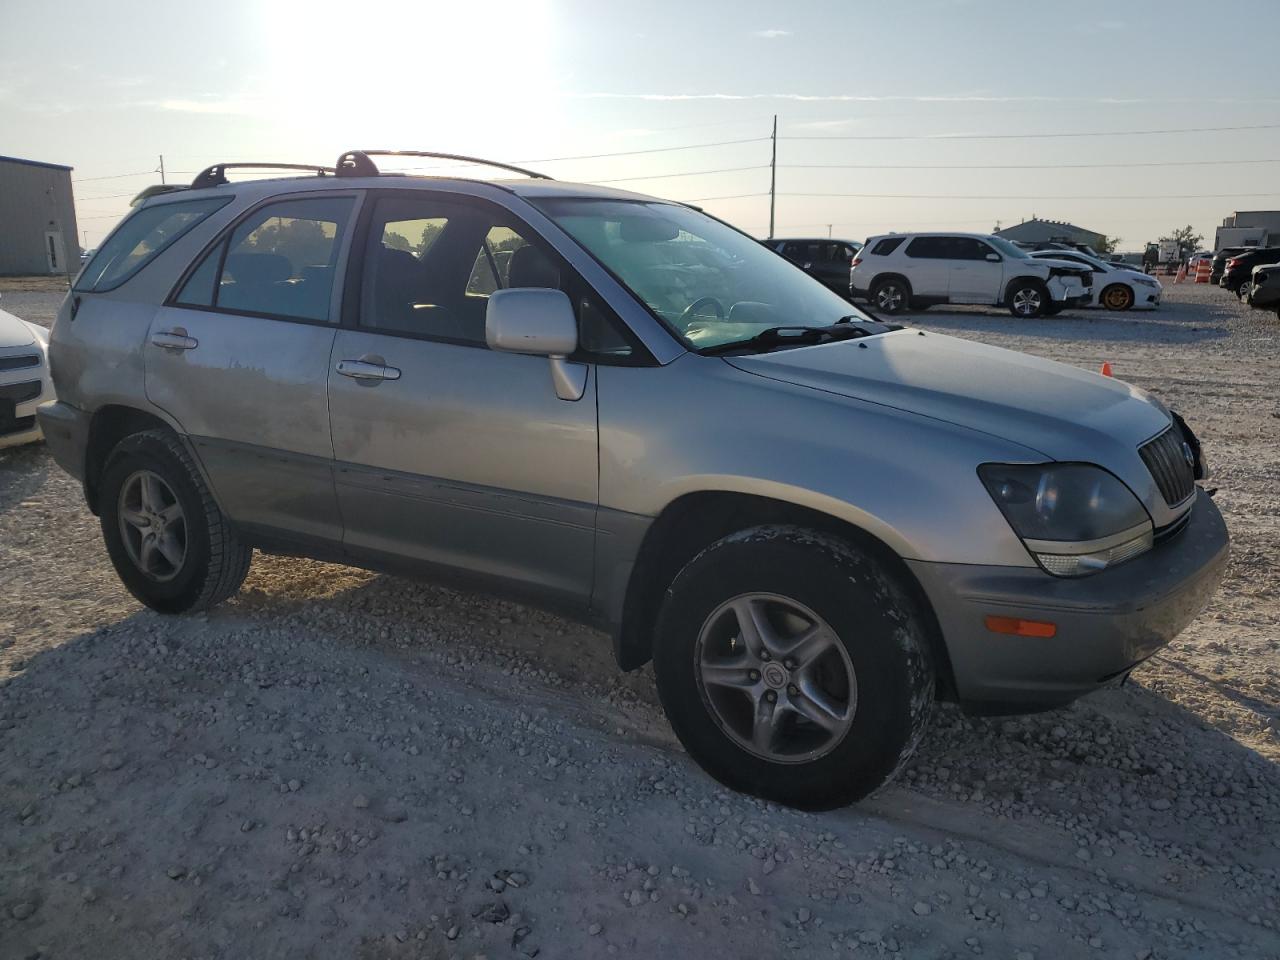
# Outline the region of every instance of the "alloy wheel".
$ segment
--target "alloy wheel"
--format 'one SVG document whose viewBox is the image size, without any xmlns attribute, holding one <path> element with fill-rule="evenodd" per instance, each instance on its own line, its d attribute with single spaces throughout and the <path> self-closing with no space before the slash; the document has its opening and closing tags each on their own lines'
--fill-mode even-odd
<svg viewBox="0 0 1280 960">
<path fill-rule="evenodd" d="M 903 306 L 904 296 L 902 288 L 895 284 L 885 284 L 878 289 L 876 299 L 878 308 L 886 312 L 895 312 Z"/>
<path fill-rule="evenodd" d="M 1042 305 L 1042 295 L 1036 288 L 1028 287 L 1016 291 L 1013 298 L 1013 309 L 1019 316 L 1030 317 L 1039 313 Z"/>
<path fill-rule="evenodd" d="M 791 763 L 808 762 L 831 752 L 844 738 L 852 725 L 857 703 L 856 675 L 848 653 L 831 627 L 813 611 L 794 600 L 774 594 L 750 593 L 728 600 L 709 615 L 701 628 L 695 649 L 698 689 L 714 720 L 725 734 L 750 753 L 774 762 Z"/>
<path fill-rule="evenodd" d="M 187 552 L 187 529 L 184 511 L 171 487 L 155 471 L 139 470 L 130 475 L 121 486 L 117 511 L 122 539 L 129 558 L 144 575 L 159 582 L 171 581 L 181 571 Z"/>
</svg>

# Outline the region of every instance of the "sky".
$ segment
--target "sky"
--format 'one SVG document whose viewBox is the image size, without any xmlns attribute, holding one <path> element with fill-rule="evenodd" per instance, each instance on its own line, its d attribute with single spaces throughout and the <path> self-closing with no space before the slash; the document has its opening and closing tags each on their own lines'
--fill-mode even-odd
<svg viewBox="0 0 1280 960">
<path fill-rule="evenodd" d="M 432 150 L 520 162 L 560 179 L 602 183 L 697 204 L 762 238 L 769 233 L 770 134 L 777 115 L 776 235 L 863 238 L 876 233 L 937 228 L 983 232 L 1036 216 L 1072 222 L 1119 239 L 1128 251 L 1188 223 L 1206 236 L 1234 209 L 1280 209 L 1280 73 L 1273 69 L 1280 0 L 1126 2 L 1013 0 L 897 0 L 893 3 L 835 2 L 519 0 L 508 2 L 221 0 L 216 4 L 0 0 L 0 154 L 72 165 L 82 245 L 96 246 L 142 187 L 159 181 L 159 156 L 172 183 L 218 161 L 269 160 L 328 163 L 353 147 Z M 421 164 L 426 172 L 475 175 L 478 171 Z"/>
</svg>

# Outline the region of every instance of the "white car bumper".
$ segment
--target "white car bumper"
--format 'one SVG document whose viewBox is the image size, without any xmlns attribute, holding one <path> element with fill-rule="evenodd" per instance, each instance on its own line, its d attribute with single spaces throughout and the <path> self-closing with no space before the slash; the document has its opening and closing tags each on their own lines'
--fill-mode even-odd
<svg viewBox="0 0 1280 960">
<path fill-rule="evenodd" d="M 1048 279 L 1046 286 L 1052 299 L 1057 303 L 1061 303 L 1071 306 L 1083 306 L 1088 300 L 1091 293 L 1090 289 L 1085 287 L 1079 278 L 1071 276 L 1053 276 Z"/>
<path fill-rule="evenodd" d="M 42 433 L 35 416 L 36 407 L 43 402 L 55 399 L 45 348 L 39 342 L 23 346 L 0 349 L 0 449 L 11 447 L 40 440 Z"/>
</svg>

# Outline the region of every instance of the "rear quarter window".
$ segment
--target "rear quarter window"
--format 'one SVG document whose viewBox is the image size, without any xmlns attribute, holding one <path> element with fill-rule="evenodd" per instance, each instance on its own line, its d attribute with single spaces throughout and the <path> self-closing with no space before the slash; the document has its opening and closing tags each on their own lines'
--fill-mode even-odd
<svg viewBox="0 0 1280 960">
<path fill-rule="evenodd" d="M 894 237 L 892 238 L 886 238 L 878 241 L 870 252 L 874 255 L 881 256 L 886 256 L 891 254 L 900 246 L 904 239 L 903 237 Z"/>
<path fill-rule="evenodd" d="M 143 268 L 165 249 L 217 210 L 232 200 L 231 195 L 143 206 L 124 220 L 103 244 L 76 280 L 74 290 L 82 292 L 102 292 L 118 287 Z"/>
</svg>

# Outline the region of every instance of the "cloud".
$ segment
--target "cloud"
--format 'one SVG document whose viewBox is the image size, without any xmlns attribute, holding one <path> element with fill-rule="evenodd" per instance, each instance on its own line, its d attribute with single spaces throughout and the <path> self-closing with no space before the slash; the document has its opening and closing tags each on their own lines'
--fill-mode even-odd
<svg viewBox="0 0 1280 960">
<path fill-rule="evenodd" d="M 248 100 L 224 99 L 211 99 L 169 98 L 156 101 L 141 101 L 137 105 L 146 108 L 169 112 L 176 112 L 217 115 L 253 115 L 262 112 L 262 104 Z"/>
<path fill-rule="evenodd" d="M 791 31 L 777 28 L 771 28 L 754 31 L 753 36 L 765 39 L 774 39 L 791 35 Z"/>
<path fill-rule="evenodd" d="M 709 92 L 691 93 L 652 93 L 580 92 L 567 94 L 574 99 L 632 100 L 666 102 L 689 101 L 751 101 L 774 100 L 813 103 L 988 103 L 995 104 L 1018 103 L 1072 103 L 1116 105 L 1158 103 L 1181 104 L 1252 104 L 1280 102 L 1280 98 L 1270 97 L 1111 97 L 1018 95 L 1008 96 L 977 94 L 945 95 L 917 95 L 809 94 L 774 92 L 742 93 Z"/>
</svg>

